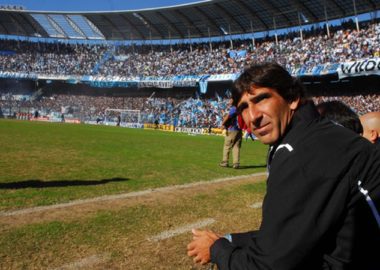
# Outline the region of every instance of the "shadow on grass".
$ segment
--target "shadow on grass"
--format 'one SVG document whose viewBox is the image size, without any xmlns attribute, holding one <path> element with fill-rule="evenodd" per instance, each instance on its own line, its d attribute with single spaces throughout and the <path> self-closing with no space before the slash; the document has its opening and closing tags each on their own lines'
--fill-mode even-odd
<svg viewBox="0 0 380 270">
<path fill-rule="evenodd" d="M 97 180 L 67 180 L 53 181 L 31 180 L 27 180 L 18 182 L 4 183 L 0 183 L 0 189 L 12 189 L 33 188 L 45 188 L 56 187 L 79 186 L 83 186 L 100 185 L 105 184 L 111 182 L 119 182 L 128 181 L 128 178 L 122 178 L 116 177 L 116 178 Z"/>
</svg>

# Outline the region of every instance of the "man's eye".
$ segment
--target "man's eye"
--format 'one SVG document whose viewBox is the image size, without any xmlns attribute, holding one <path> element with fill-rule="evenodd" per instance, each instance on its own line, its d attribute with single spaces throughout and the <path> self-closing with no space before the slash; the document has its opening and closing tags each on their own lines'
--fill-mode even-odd
<svg viewBox="0 0 380 270">
<path fill-rule="evenodd" d="M 248 108 L 248 104 L 246 103 L 242 103 L 244 104 L 239 105 L 237 109 L 237 113 L 240 114 L 247 108 Z"/>
<path fill-rule="evenodd" d="M 269 98 L 271 96 L 268 94 L 264 94 L 262 95 L 256 96 L 253 101 L 255 104 L 260 102 L 265 99 Z"/>
</svg>

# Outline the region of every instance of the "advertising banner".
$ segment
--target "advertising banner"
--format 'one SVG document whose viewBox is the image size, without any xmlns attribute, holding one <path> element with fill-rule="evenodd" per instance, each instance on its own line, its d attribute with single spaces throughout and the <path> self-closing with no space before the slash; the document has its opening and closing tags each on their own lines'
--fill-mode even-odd
<svg viewBox="0 0 380 270">
<path fill-rule="evenodd" d="M 338 70 L 337 70 L 339 78 L 340 79 L 348 77 L 356 76 L 375 75 L 380 75 L 380 58 L 375 58 L 371 59 L 368 59 L 357 61 L 342 63 L 339 66 Z"/>
</svg>

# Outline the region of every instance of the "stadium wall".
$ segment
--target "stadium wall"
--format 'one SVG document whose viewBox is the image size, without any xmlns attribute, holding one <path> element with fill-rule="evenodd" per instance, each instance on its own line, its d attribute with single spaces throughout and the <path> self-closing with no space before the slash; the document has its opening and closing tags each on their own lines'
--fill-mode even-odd
<svg viewBox="0 0 380 270">
<path fill-rule="evenodd" d="M 86 95 L 97 96 L 142 97 L 150 97 L 153 93 L 155 97 L 163 97 L 188 98 L 198 95 L 204 98 L 215 98 L 216 96 L 225 97 L 228 91 L 232 89 L 233 85 L 233 81 L 218 81 L 208 82 L 207 92 L 202 94 L 198 85 L 194 87 L 179 87 L 165 88 L 149 87 L 145 88 L 131 87 L 96 87 L 83 83 L 77 83 L 73 84 L 66 81 L 52 80 L 13 79 L 10 78 L 0 78 L 0 93 L 25 94 L 30 94 L 39 91 L 41 95 L 47 96 L 55 94 Z M 328 75 L 308 76 L 300 76 L 300 79 L 304 85 L 309 96 L 343 96 L 373 94 L 379 94 L 380 76 L 374 75 L 348 77 L 340 80 L 336 74 L 326 74 Z"/>
</svg>

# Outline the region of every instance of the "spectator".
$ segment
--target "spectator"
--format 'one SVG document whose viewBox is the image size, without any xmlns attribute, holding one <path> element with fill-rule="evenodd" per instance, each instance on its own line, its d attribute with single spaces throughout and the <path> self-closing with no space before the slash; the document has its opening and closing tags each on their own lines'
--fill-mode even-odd
<svg viewBox="0 0 380 270">
<path fill-rule="evenodd" d="M 120 113 L 117 117 L 117 121 L 116 126 L 120 126 L 121 120 L 121 118 Z"/>
<path fill-rule="evenodd" d="M 361 116 L 360 119 L 364 129 L 363 136 L 367 139 L 372 143 L 376 144 L 377 147 L 380 148 L 380 112 L 372 112 Z"/>
<path fill-rule="evenodd" d="M 329 102 L 324 102 L 317 105 L 317 109 L 320 115 L 326 118 L 335 123 L 351 130 L 360 135 L 363 133 L 363 128 L 358 115 L 349 107 L 341 101 L 327 101 Z"/>
<path fill-rule="evenodd" d="M 230 106 L 228 114 L 225 117 L 222 124 L 226 131 L 223 150 L 223 158 L 220 164 L 221 167 L 229 167 L 229 157 L 232 148 L 233 164 L 233 168 L 238 169 L 240 165 L 240 151 L 242 140 L 242 131 L 238 124 L 238 115 L 236 107 L 236 104 L 233 99 L 230 99 Z"/>
</svg>

